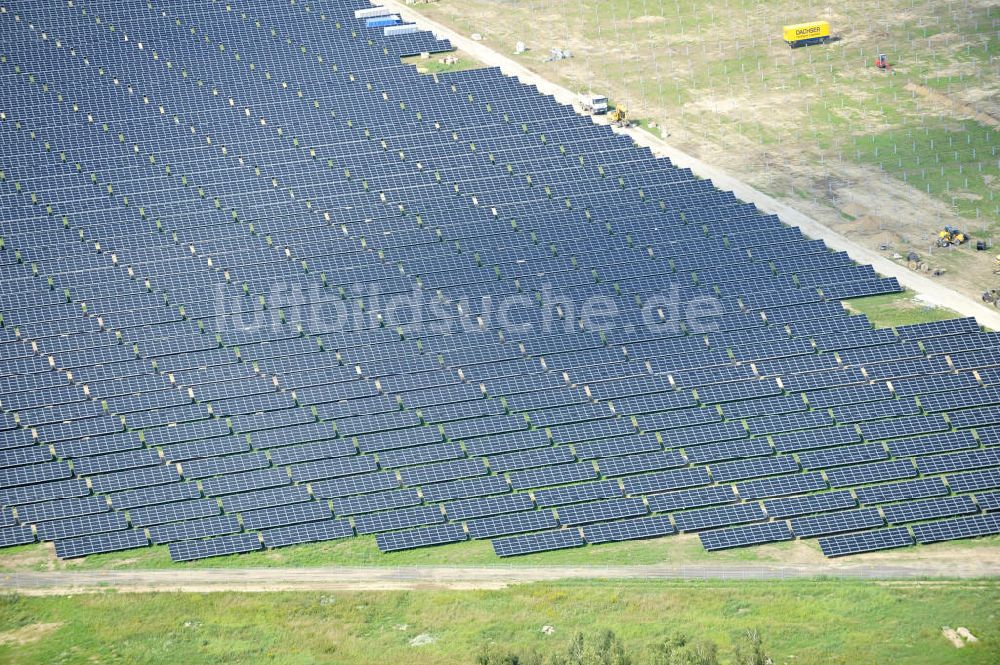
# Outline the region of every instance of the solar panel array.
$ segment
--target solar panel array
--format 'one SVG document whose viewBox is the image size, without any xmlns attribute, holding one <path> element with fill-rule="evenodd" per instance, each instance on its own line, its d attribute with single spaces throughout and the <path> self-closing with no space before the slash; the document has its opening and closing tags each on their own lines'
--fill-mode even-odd
<svg viewBox="0 0 1000 665">
<path fill-rule="evenodd" d="M 451 50 L 425 31 L 388 35 L 355 16 L 363 3 L 148 2 L 0 0 L 0 282 L 0 547 L 52 540 L 60 557 L 74 557 L 165 543 L 177 562 L 371 533 L 385 552 L 489 537 L 500 556 L 695 531 L 710 550 L 817 536 L 829 556 L 996 533 L 1000 470 L 1000 351 L 971 318 L 875 331 L 864 316 L 848 316 L 840 299 L 899 291 L 899 286 L 681 169 L 493 69 L 423 76 L 399 61 L 401 55 Z"/>
</svg>

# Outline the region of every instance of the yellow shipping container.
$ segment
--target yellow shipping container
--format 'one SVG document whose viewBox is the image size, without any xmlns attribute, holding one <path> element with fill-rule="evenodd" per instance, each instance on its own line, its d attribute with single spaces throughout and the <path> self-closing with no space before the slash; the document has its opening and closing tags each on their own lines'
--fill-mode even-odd
<svg viewBox="0 0 1000 665">
<path fill-rule="evenodd" d="M 816 43 L 828 41 L 830 36 L 830 30 L 829 23 L 825 21 L 818 21 L 814 22 L 783 26 L 783 38 L 789 45 L 794 47 L 803 43 Z"/>
</svg>

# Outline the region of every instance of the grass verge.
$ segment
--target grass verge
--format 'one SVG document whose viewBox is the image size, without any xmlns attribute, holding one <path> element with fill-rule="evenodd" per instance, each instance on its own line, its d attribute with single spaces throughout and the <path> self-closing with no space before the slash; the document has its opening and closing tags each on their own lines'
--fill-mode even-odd
<svg viewBox="0 0 1000 665">
<path fill-rule="evenodd" d="M 245 554 L 220 557 L 182 564 L 172 563 L 166 546 L 158 546 L 69 560 L 56 559 L 51 544 L 38 544 L 7 548 L 0 553 L 0 572 L 63 570 L 198 568 L 261 568 L 338 566 L 351 567 L 468 566 L 485 567 L 687 565 L 696 564 L 729 565 L 764 564 L 768 565 L 826 563 L 816 540 L 800 540 L 712 553 L 704 551 L 696 534 L 682 534 L 649 540 L 604 544 L 502 559 L 495 555 L 489 541 L 474 541 L 386 554 L 379 552 L 372 537 L 364 536 L 337 541 L 307 544 Z M 937 557 L 994 556 L 1000 551 L 1000 535 L 970 540 L 913 547 L 888 553 L 851 557 L 848 564 L 886 563 L 918 564 L 926 557 Z"/>
<path fill-rule="evenodd" d="M 676 631 L 717 641 L 727 663 L 732 636 L 748 628 L 758 628 L 775 663 L 831 665 L 854 663 L 972 665 L 998 662 L 1000 587 L 996 582 L 887 584 L 821 580 L 769 583 L 582 582 L 526 585 L 499 591 L 439 591 L 340 593 L 196 594 L 101 594 L 64 597 L 5 597 L 0 600 L 0 661 L 23 664 L 85 662 L 174 663 L 181 653 L 187 665 L 228 662 L 268 662 L 284 664 L 406 662 L 415 665 L 426 663 L 472 663 L 480 646 L 492 641 L 519 651 L 562 652 L 574 632 L 611 628 L 634 653 L 642 654 L 649 643 Z M 958 650 L 941 635 L 942 626 L 967 627 L 980 641 Z M 543 624 L 555 628 L 552 636 L 540 632 Z"/>
</svg>

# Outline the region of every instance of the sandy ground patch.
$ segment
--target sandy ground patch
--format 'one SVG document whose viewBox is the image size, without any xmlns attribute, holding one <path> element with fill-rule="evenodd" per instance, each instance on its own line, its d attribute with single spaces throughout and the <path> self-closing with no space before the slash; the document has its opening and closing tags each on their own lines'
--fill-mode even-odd
<svg viewBox="0 0 1000 665">
<path fill-rule="evenodd" d="M 955 630 L 946 626 L 942 628 L 942 635 L 956 648 L 963 648 L 966 644 Z"/>
<path fill-rule="evenodd" d="M 984 124 L 1000 129 L 1000 118 L 979 110 L 970 105 L 958 101 L 952 97 L 938 92 L 919 84 L 909 82 L 904 89 L 914 92 L 930 102 L 952 110 L 962 115 L 976 120 Z"/>
<path fill-rule="evenodd" d="M 63 623 L 36 623 L 23 626 L 19 628 L 3 632 L 0 632 L 0 646 L 13 645 L 23 645 L 35 642 L 61 627 Z"/>
</svg>

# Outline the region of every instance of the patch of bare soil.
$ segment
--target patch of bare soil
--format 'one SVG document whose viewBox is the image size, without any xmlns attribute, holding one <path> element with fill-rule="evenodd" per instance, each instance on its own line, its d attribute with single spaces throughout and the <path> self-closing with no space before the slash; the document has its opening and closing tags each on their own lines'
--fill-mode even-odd
<svg viewBox="0 0 1000 665">
<path fill-rule="evenodd" d="M 950 109 L 959 114 L 976 120 L 982 123 L 995 128 L 1000 128 L 1000 118 L 996 117 L 989 113 L 978 110 L 972 106 L 957 100 L 952 97 L 915 83 L 909 83 L 905 86 L 906 90 L 914 92 L 935 105 Z"/>
<path fill-rule="evenodd" d="M 964 648 L 965 643 L 955 630 L 946 626 L 942 628 L 942 635 L 956 648 Z"/>
<path fill-rule="evenodd" d="M 814 544 L 803 540 L 797 540 L 784 546 L 778 545 L 762 545 L 755 549 L 755 554 L 759 556 L 762 560 L 779 562 L 783 564 L 829 564 L 830 562 Z"/>
<path fill-rule="evenodd" d="M 15 629 L 3 632 L 0 632 L 0 646 L 13 645 L 24 645 L 36 642 L 53 632 L 63 625 L 62 623 L 34 623 Z"/>
<path fill-rule="evenodd" d="M 0 564 L 4 569 L 15 570 L 59 570 L 76 566 L 82 563 L 83 559 L 60 560 L 55 554 L 54 545 L 50 543 L 43 543 L 38 547 L 33 547 L 21 552 L 14 553 L 8 552 L 0 553 Z"/>
<path fill-rule="evenodd" d="M 967 642 L 972 643 L 980 641 L 965 627 L 958 627 L 956 630 L 959 636 L 963 638 Z"/>
<path fill-rule="evenodd" d="M 940 32 L 929 37 L 928 41 L 935 44 L 941 44 L 955 41 L 955 40 L 959 39 L 959 35 L 953 32 Z"/>
</svg>

